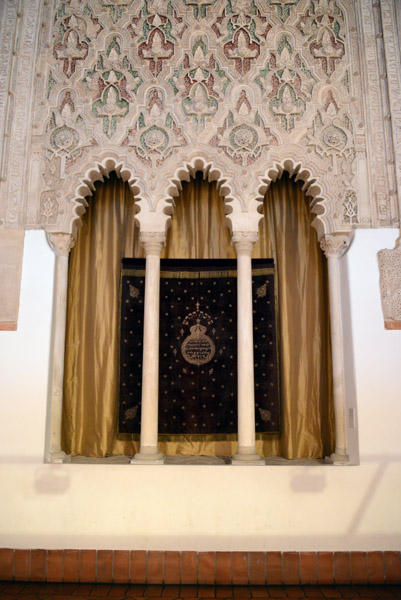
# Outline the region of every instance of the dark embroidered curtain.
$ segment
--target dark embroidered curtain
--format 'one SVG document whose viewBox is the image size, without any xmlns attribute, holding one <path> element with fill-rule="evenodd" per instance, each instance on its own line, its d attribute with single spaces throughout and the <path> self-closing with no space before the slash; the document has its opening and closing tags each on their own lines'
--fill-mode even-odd
<svg viewBox="0 0 401 600">
<path fill-rule="evenodd" d="M 237 431 L 237 298 L 236 260 L 163 260 L 161 277 L 159 392 L 159 432 L 160 436 L 190 436 L 196 441 L 199 435 L 212 441 L 215 436 L 235 435 Z M 279 400 L 275 306 L 274 272 L 272 260 L 254 260 L 253 265 L 253 295 L 256 433 L 279 433 Z M 126 258 L 123 262 L 121 289 L 120 396 L 119 434 L 139 434 L 141 415 L 142 345 L 144 297 L 144 261 Z"/>
</svg>

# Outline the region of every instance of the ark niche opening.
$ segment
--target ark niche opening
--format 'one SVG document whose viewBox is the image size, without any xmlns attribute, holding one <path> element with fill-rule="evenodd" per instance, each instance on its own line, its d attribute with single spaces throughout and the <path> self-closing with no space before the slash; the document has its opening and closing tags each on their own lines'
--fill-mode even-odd
<svg viewBox="0 0 401 600">
<path fill-rule="evenodd" d="M 135 204 L 129 187 L 112 172 L 109 179 L 96 185 L 96 190 L 88 205 L 75 247 L 70 253 L 62 432 L 62 449 L 71 456 L 103 457 L 117 455 L 133 456 L 140 449 L 138 435 L 123 440 L 117 433 L 119 385 L 120 325 L 119 321 L 121 257 L 143 258 L 144 254 L 139 242 L 139 229 L 134 225 Z M 253 259 L 275 258 L 276 296 L 278 319 L 278 359 L 280 367 L 281 433 L 257 434 L 257 449 L 263 456 L 281 456 L 287 458 L 323 458 L 334 450 L 334 432 L 327 277 L 325 259 L 318 245 L 307 198 L 302 190 L 302 185 L 285 174 L 268 189 L 263 204 L 263 215 Z M 216 184 L 206 182 L 198 171 L 195 177 L 184 183 L 176 202 L 162 259 L 196 259 L 211 260 L 236 258 L 229 229 L 225 226 L 224 201 L 218 194 Z M 191 455 L 232 456 L 236 450 L 236 434 L 202 435 L 159 436 L 159 450 L 166 455 Z"/>
</svg>

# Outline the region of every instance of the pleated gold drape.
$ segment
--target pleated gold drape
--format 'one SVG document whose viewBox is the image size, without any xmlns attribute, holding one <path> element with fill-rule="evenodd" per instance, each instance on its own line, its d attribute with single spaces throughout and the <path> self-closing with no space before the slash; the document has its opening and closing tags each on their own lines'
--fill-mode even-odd
<svg viewBox="0 0 401 600">
<path fill-rule="evenodd" d="M 79 231 L 76 247 L 71 251 L 69 277 L 62 441 L 63 450 L 72 455 L 103 456 L 122 454 L 133 455 L 138 449 L 138 442 L 117 440 L 116 433 L 118 384 L 118 330 L 120 261 L 123 249 L 125 256 L 143 256 L 138 241 L 138 229 L 133 227 L 134 206 L 129 188 L 112 175 L 109 182 L 98 186 L 83 219 L 84 225 Z M 269 190 L 264 203 L 264 218 L 260 230 L 260 239 L 254 252 L 254 258 L 275 256 L 278 272 L 280 327 L 280 358 L 282 405 L 282 433 L 278 436 L 267 436 L 257 442 L 259 451 L 266 455 L 280 455 L 288 458 L 324 456 L 332 451 L 334 443 L 326 272 L 314 230 L 310 226 L 310 214 L 301 186 L 284 177 Z M 184 186 L 177 203 L 162 258 L 235 258 L 235 252 L 230 244 L 230 234 L 224 223 L 223 200 L 218 197 L 216 187 L 199 178 Z M 207 454 L 230 455 L 236 447 L 233 442 L 196 442 L 184 439 L 181 443 L 160 441 L 160 450 L 166 454 Z"/>
<path fill-rule="evenodd" d="M 236 259 L 235 249 L 231 246 L 231 235 L 225 224 L 224 203 L 222 198 L 218 196 L 216 185 L 203 180 L 202 173 L 196 173 L 196 180 L 183 184 L 182 192 L 176 202 L 171 228 L 168 231 L 166 244 L 161 258 L 204 259 L 224 258 L 231 259 Z"/>
<path fill-rule="evenodd" d="M 332 391 L 328 289 L 326 261 L 317 242 L 316 231 L 311 225 L 312 217 L 307 199 L 302 189 L 302 182 L 296 182 L 285 173 L 277 183 L 272 184 L 264 200 L 263 210 L 264 218 L 260 223 L 259 240 L 254 250 L 253 258 L 274 256 L 277 268 L 280 342 L 280 377 L 282 408 L 282 434 L 257 443 L 257 447 L 262 454 L 283 456 L 287 458 L 316 458 L 325 456 L 334 451 L 334 419 Z"/>
<path fill-rule="evenodd" d="M 112 173 L 110 180 L 96 186 L 96 190 L 82 219 L 83 224 L 78 233 L 77 243 L 70 255 L 68 293 L 62 434 L 62 449 L 69 454 L 96 457 L 124 454 L 133 454 L 140 448 L 138 443 L 117 440 L 117 407 L 119 372 L 119 295 L 121 260 L 123 249 L 124 254 L 142 256 L 134 226 L 134 201 L 128 187 Z"/>
</svg>

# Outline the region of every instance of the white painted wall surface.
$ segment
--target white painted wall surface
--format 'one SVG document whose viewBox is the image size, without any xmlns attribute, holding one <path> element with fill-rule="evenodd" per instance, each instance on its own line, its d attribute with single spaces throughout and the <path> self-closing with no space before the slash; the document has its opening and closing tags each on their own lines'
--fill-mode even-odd
<svg viewBox="0 0 401 600">
<path fill-rule="evenodd" d="M 89 548 L 183 550 L 401 550 L 401 331 L 384 331 L 381 311 L 376 252 L 381 248 L 394 246 L 396 230 L 358 230 L 351 248 L 343 260 L 343 281 L 349 276 L 350 312 L 345 317 L 347 388 L 352 406 L 355 389 L 359 424 L 360 466 L 269 467 L 88 465 L 52 465 L 43 463 L 47 396 L 54 258 L 42 232 L 26 232 L 19 326 L 17 332 L 0 332 L 0 547 Z"/>
</svg>

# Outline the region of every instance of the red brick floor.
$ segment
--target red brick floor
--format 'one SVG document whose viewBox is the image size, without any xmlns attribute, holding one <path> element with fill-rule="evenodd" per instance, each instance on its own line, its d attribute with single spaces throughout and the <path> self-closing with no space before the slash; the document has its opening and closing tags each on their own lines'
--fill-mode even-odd
<svg viewBox="0 0 401 600">
<path fill-rule="evenodd" d="M 391 600 L 401 599 L 401 586 L 390 585 L 318 586 L 213 586 L 171 585 L 124 585 L 96 584 L 0 582 L 0 598 L 6 600 L 103 600 L 107 598 L 111 600 L 130 600 L 134 599 L 143 600 L 160 600 L 164 598 L 171 600 L 180 599 L 187 600 L 203 598 L 202 600 L 215 599 L 250 599 L 255 598 L 259 600 L 279 599 L 313 599 L 320 598 L 324 600 L 338 599 L 353 600 Z"/>
</svg>

